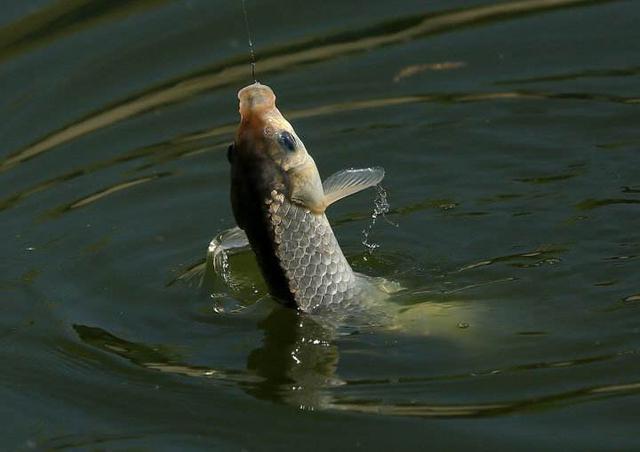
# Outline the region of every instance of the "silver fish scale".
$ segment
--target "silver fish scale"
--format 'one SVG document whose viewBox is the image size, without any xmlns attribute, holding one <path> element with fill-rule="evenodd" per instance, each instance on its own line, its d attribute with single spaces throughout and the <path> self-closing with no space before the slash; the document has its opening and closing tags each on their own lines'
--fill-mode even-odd
<svg viewBox="0 0 640 452">
<path fill-rule="evenodd" d="M 284 271 L 289 284 L 289 288 L 295 299 L 297 306 L 305 311 L 310 312 L 326 308 L 343 307 L 361 291 L 357 278 L 343 254 L 325 214 L 317 215 L 304 208 L 289 202 L 282 193 L 273 190 L 265 202 L 267 214 L 272 231 L 275 247 L 275 253 Z"/>
</svg>

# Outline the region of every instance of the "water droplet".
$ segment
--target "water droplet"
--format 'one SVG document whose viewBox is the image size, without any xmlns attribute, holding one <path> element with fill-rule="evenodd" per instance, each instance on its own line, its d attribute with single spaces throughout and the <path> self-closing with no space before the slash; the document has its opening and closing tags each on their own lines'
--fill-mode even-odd
<svg viewBox="0 0 640 452">
<path fill-rule="evenodd" d="M 396 227 L 399 225 L 393 223 L 384 216 L 390 211 L 390 205 L 388 201 L 387 193 L 381 185 L 376 185 L 376 196 L 374 202 L 374 209 L 371 215 L 369 224 L 362 230 L 362 235 L 363 239 L 361 243 L 365 246 L 369 254 L 372 254 L 375 249 L 379 248 L 380 245 L 370 240 L 370 237 L 372 230 L 376 223 L 378 217 L 382 215 L 385 220 Z"/>
</svg>

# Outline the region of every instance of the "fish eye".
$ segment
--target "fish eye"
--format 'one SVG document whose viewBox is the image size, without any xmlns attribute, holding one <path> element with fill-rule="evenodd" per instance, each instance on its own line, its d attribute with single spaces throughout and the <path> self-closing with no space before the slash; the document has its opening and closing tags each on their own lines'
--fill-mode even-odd
<svg viewBox="0 0 640 452">
<path fill-rule="evenodd" d="M 286 131 L 284 131 L 279 134 L 278 139 L 279 144 L 285 149 L 289 152 L 294 152 L 296 149 L 296 140 L 294 136 L 290 133 Z"/>
</svg>

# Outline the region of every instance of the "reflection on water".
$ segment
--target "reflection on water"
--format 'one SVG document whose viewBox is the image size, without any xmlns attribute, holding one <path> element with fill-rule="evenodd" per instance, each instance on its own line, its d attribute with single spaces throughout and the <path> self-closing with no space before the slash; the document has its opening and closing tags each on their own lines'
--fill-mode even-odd
<svg viewBox="0 0 640 452">
<path fill-rule="evenodd" d="M 237 383 L 253 396 L 263 399 L 286 402 L 302 409 L 313 409 L 326 408 L 329 404 L 329 395 L 324 394 L 327 389 L 342 383 L 336 375 L 338 348 L 331 342 L 336 333 L 294 310 L 277 307 L 266 318 L 258 323 L 258 329 L 264 332 L 262 344 L 248 355 L 246 370 L 222 369 L 187 364 L 159 346 L 149 346 L 121 339 L 99 328 L 79 325 L 73 327 L 81 340 L 87 344 L 126 359 L 135 365 L 166 373 L 194 377 L 209 378 Z"/>
<path fill-rule="evenodd" d="M 466 66 L 464 62 L 444 62 L 442 63 L 426 63 L 408 66 L 400 70 L 393 78 L 393 82 L 398 82 L 403 79 L 411 77 L 426 71 L 438 71 L 456 69 Z"/>
<path fill-rule="evenodd" d="M 310 316 L 277 305 L 266 318 L 258 322 L 258 329 L 263 332 L 261 344 L 247 355 L 246 369 L 221 369 L 186 364 L 158 346 L 149 346 L 121 339 L 99 328 L 74 324 L 74 329 L 81 340 L 87 344 L 126 359 L 135 365 L 170 374 L 234 382 L 249 394 L 260 399 L 286 403 L 302 410 L 327 409 L 384 415 L 422 417 L 484 417 L 552 408 L 559 404 L 565 405 L 584 402 L 600 397 L 621 396 L 640 392 L 640 382 L 586 387 L 560 393 L 495 403 L 459 404 L 446 405 L 422 403 L 395 403 L 389 400 L 353 398 L 341 395 L 338 388 L 345 385 L 393 387 L 397 385 L 472 379 L 477 376 L 516 374 L 534 370 L 568 368 L 613 360 L 625 355 L 639 354 L 640 350 L 630 350 L 610 355 L 594 356 L 565 361 L 530 363 L 508 368 L 475 371 L 471 374 L 452 375 L 424 378 L 406 378 L 358 381 L 341 379 L 337 373 L 339 349 L 335 342 L 336 331 L 313 320 Z"/>
<path fill-rule="evenodd" d="M 96 347 L 107 352 L 115 354 L 128 360 L 136 365 L 162 372 L 187 376 L 212 378 L 231 381 L 245 381 L 253 379 L 241 371 L 218 369 L 184 364 L 176 357 L 172 357 L 168 351 L 161 346 L 149 346 L 121 339 L 99 328 L 81 325 L 73 325 L 73 328 L 81 340 L 89 345 Z"/>
<path fill-rule="evenodd" d="M 249 393 L 259 398 L 285 402 L 301 409 L 315 409 L 326 408 L 331 397 L 325 393 L 329 387 L 342 384 L 336 373 L 339 355 L 337 346 L 332 341 L 334 334 L 328 327 L 324 327 L 317 323 L 310 317 L 289 309 L 277 308 L 267 318 L 258 324 L 259 329 L 263 331 L 264 335 L 261 346 L 250 353 L 247 360 L 247 369 L 262 377 L 263 381 L 247 389 Z"/>
</svg>

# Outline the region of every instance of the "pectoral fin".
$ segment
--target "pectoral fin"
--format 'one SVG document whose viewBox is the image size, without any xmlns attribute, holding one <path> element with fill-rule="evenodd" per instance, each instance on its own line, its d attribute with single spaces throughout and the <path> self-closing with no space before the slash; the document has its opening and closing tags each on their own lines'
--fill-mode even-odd
<svg viewBox="0 0 640 452">
<path fill-rule="evenodd" d="M 349 169 L 340 171 L 327 178 L 323 183 L 323 187 L 325 198 L 325 205 L 328 206 L 341 199 L 370 187 L 374 186 L 381 182 L 384 176 L 384 169 L 380 167 L 356 169 Z"/>
</svg>

